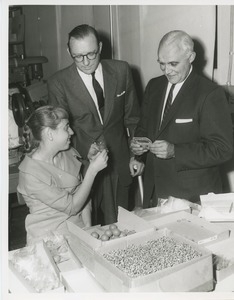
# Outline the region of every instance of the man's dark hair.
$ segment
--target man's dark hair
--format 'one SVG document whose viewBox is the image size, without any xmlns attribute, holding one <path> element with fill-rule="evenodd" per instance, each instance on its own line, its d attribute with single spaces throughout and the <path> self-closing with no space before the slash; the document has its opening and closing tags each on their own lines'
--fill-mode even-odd
<svg viewBox="0 0 234 300">
<path fill-rule="evenodd" d="M 69 34 L 68 37 L 68 41 L 67 45 L 70 52 L 70 47 L 69 43 L 71 38 L 79 39 L 83 39 L 83 38 L 88 36 L 88 35 L 92 34 L 96 37 L 97 43 L 98 45 L 100 41 L 99 33 L 98 35 L 98 33 L 95 28 L 92 27 L 92 26 L 85 24 L 84 24 L 76 26 Z"/>
</svg>

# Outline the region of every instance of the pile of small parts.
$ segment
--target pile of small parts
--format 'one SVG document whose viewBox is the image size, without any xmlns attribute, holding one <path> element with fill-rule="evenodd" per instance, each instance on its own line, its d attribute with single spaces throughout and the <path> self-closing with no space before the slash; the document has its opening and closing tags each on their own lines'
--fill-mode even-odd
<svg viewBox="0 0 234 300">
<path fill-rule="evenodd" d="M 45 236 L 44 239 L 45 243 L 50 252 L 50 253 L 54 260 L 56 264 L 57 264 L 70 259 L 70 256 L 67 243 L 65 240 L 63 235 L 60 235 L 56 233 Z"/>
<path fill-rule="evenodd" d="M 108 252 L 103 254 L 103 257 L 113 264 L 122 271 L 126 273 L 130 277 L 134 278 L 147 275 L 187 262 L 191 260 L 202 256 L 202 253 L 198 252 L 197 250 L 193 249 L 191 245 L 181 242 L 177 241 L 173 238 L 164 236 L 158 239 L 150 240 L 143 244 L 137 245 L 132 244 L 123 249 L 112 250 Z"/>
<path fill-rule="evenodd" d="M 119 238 L 124 237 L 131 234 L 135 233 L 135 230 L 128 230 L 126 229 L 121 231 L 116 224 L 111 224 L 112 225 L 108 225 L 110 226 L 103 231 L 105 232 L 100 233 L 93 231 L 91 232 L 91 236 L 102 241 L 108 241 L 110 240 Z"/>
</svg>

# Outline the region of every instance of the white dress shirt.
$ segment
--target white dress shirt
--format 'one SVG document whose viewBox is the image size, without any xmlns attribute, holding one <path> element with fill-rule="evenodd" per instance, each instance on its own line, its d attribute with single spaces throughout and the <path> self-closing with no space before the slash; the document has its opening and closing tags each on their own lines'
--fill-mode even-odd
<svg viewBox="0 0 234 300">
<path fill-rule="evenodd" d="M 172 103 L 174 102 L 175 98 L 177 95 L 182 86 L 188 77 L 192 70 L 192 65 L 188 74 L 184 80 L 184 81 L 181 82 L 176 84 L 173 91 Z M 162 123 L 162 119 L 166 103 L 167 98 L 171 87 L 172 85 L 172 83 L 168 82 L 166 94 L 165 96 L 163 108 L 161 116 L 161 121 Z"/>
<path fill-rule="evenodd" d="M 90 74 L 86 74 L 77 68 L 79 74 L 83 81 L 91 96 L 93 100 L 97 110 L 101 122 L 103 125 L 103 121 L 99 110 L 98 103 L 95 91 L 94 90 L 92 82 L 92 75 Z M 103 90 L 103 94 L 105 98 L 104 88 L 104 84 L 102 66 L 100 62 L 96 70 L 95 71 L 95 77 L 96 79 L 99 83 Z"/>
</svg>

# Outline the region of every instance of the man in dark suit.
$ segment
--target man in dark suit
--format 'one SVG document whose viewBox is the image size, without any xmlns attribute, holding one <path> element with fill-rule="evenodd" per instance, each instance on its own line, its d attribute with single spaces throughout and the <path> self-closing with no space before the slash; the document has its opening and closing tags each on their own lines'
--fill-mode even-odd
<svg viewBox="0 0 234 300">
<path fill-rule="evenodd" d="M 68 44 L 68 50 L 75 63 L 64 69 L 59 71 L 48 80 L 49 102 L 54 105 L 59 105 L 65 108 L 70 114 L 72 127 L 75 133 L 73 142 L 75 147 L 81 155 L 84 160 L 93 159 L 87 156 L 91 144 L 96 142 L 97 146 L 102 143 L 101 147 L 107 147 L 109 151 L 108 167 L 104 170 L 96 177 L 93 188 L 93 224 L 109 224 L 117 221 L 117 207 L 121 206 L 127 209 L 131 209 L 129 199 L 129 189 L 132 182 L 132 176 L 138 175 L 142 170 L 142 165 L 133 158 L 130 159 L 130 153 L 128 141 L 139 120 L 139 108 L 138 101 L 131 73 L 129 66 L 126 62 L 113 60 L 100 60 L 102 45 L 97 32 L 93 27 L 85 24 L 76 27 L 69 33 Z"/>
<path fill-rule="evenodd" d="M 233 140 L 232 123 L 227 100 L 223 89 L 207 79 L 197 75 L 192 65 L 196 55 L 193 49 L 194 44 L 190 36 L 182 31 L 173 31 L 166 34 L 160 42 L 158 49 L 158 61 L 164 76 L 151 79 L 146 87 L 142 110 L 142 116 L 134 136 L 146 136 L 153 142 L 148 144 L 148 149 L 144 149 L 141 145 L 133 140 L 130 145 L 135 155 L 146 156 L 144 178 L 144 207 L 156 206 L 158 198 L 167 198 L 171 196 L 188 200 L 192 202 L 199 202 L 199 195 L 211 192 L 217 193 L 222 192 L 222 184 L 219 171 L 219 165 L 231 158 L 233 149 Z M 169 105 L 165 104 L 169 97 Z"/>
</svg>

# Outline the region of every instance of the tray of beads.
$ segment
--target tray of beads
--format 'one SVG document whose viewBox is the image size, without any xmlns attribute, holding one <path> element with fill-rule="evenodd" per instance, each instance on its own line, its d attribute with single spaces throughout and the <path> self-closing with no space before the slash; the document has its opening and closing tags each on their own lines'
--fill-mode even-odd
<svg viewBox="0 0 234 300">
<path fill-rule="evenodd" d="M 82 263 L 85 266 L 92 272 L 94 267 L 93 255 L 95 251 L 99 248 L 105 247 L 110 244 L 118 244 L 118 240 L 125 239 L 132 235 L 136 235 L 140 232 L 152 232 L 156 229 L 146 221 L 121 207 L 118 207 L 118 222 L 111 224 L 103 226 L 97 225 L 98 226 L 93 226 L 85 230 L 68 221 L 67 220 L 67 225 L 71 236 L 68 242 L 73 252 Z"/>
<path fill-rule="evenodd" d="M 97 281 L 109 292 L 205 292 L 213 289 L 213 278 L 212 255 L 210 251 L 176 234 L 165 228 L 165 229 L 149 233 L 140 233 L 136 236 L 133 235 L 124 240 L 119 240 L 118 245 L 111 245 L 98 249 L 94 256 L 95 265 L 93 273 Z"/>
</svg>

